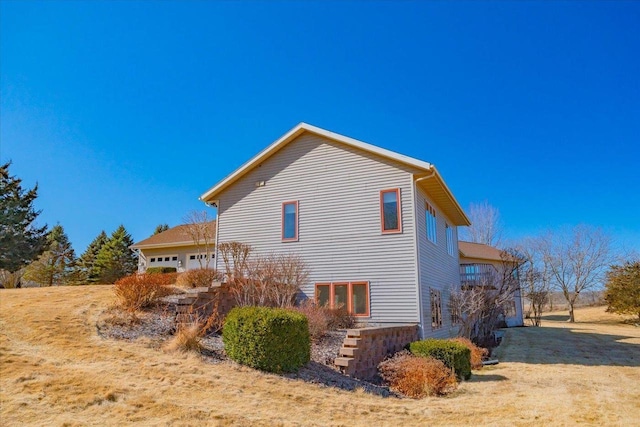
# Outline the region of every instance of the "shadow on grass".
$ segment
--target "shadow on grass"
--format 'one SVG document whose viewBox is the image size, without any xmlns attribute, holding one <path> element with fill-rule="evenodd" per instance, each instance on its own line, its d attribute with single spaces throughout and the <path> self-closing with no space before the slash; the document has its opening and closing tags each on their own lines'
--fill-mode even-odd
<svg viewBox="0 0 640 427">
<path fill-rule="evenodd" d="M 565 321 L 569 321 L 570 317 L 567 313 L 567 315 L 553 314 L 555 315 L 543 315 L 541 319 L 543 322 L 546 321 L 561 321 L 559 322 Z"/>
<path fill-rule="evenodd" d="M 473 374 L 470 380 L 468 381 L 473 382 L 484 382 L 503 381 L 508 380 L 508 378 L 502 375 L 493 374 L 483 375 L 477 374 Z"/>
<path fill-rule="evenodd" d="M 347 376 L 333 369 L 326 365 L 312 361 L 303 367 L 296 373 L 284 374 L 285 377 L 302 380 L 310 383 L 321 384 L 328 387 L 338 388 L 344 390 L 353 391 L 361 388 L 364 392 L 384 397 L 395 396 L 395 394 L 389 390 L 389 388 L 378 384 L 374 381 L 366 381 Z"/>
<path fill-rule="evenodd" d="M 506 362 L 520 362 L 534 364 L 561 364 L 595 366 L 619 366 L 640 367 L 640 334 L 615 335 L 596 332 L 593 328 L 583 327 L 561 327 L 547 326 L 545 327 L 535 327 L 521 328 L 509 330 L 507 340 L 500 348 L 500 360 Z M 627 342 L 622 342 L 629 339 L 637 340 L 639 344 Z"/>
</svg>

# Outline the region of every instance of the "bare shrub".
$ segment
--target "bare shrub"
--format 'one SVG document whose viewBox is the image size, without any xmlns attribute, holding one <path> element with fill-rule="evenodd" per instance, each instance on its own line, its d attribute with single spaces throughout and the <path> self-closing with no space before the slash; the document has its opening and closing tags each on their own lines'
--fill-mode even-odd
<svg viewBox="0 0 640 427">
<path fill-rule="evenodd" d="M 317 306 L 312 300 L 306 300 L 294 308 L 297 312 L 298 311 L 306 316 L 308 320 L 309 330 L 311 338 L 315 341 L 323 337 L 329 329 L 329 319 L 327 310 L 325 308 Z"/>
<path fill-rule="evenodd" d="M 238 306 L 251 306 L 292 307 L 295 302 L 300 286 L 306 282 L 309 272 L 307 265 L 300 256 L 293 254 L 252 255 L 252 246 L 237 242 L 226 242 L 219 245 L 219 251 L 225 267 L 224 275 Z"/>
<path fill-rule="evenodd" d="M 196 309 L 192 306 L 187 313 L 180 316 L 174 336 L 165 344 L 164 349 L 168 351 L 178 351 L 187 352 L 191 351 L 198 352 L 202 349 L 201 340 L 207 333 L 220 331 L 222 327 L 222 318 L 218 311 L 218 300 L 214 300 L 211 314 L 207 316 L 201 314 L 202 307 Z"/>
<path fill-rule="evenodd" d="M 179 274 L 176 281 L 176 286 L 183 288 L 210 287 L 214 281 L 219 281 L 223 277 L 214 269 L 203 268 L 201 269 L 193 269 Z"/>
<path fill-rule="evenodd" d="M 307 280 L 309 275 L 309 271 L 308 267 L 304 261 L 299 255 L 291 254 L 272 255 L 268 261 L 276 265 L 274 279 L 270 289 L 271 299 L 274 305 L 278 307 L 288 307 L 292 305 L 300 288 Z"/>
<path fill-rule="evenodd" d="M 171 294 L 172 290 L 168 287 L 171 283 L 172 278 L 168 275 L 162 274 L 134 274 L 123 278 L 117 281 L 114 286 L 114 291 L 119 306 L 126 311 L 133 313 L 139 310 L 150 307 L 156 303 L 158 299 Z"/>
<path fill-rule="evenodd" d="M 411 398 L 422 398 L 426 396 L 435 395 L 441 396 L 449 393 L 457 388 L 457 382 L 456 377 L 452 370 L 446 367 L 444 363 L 434 358 L 416 357 L 405 351 L 396 354 L 391 358 L 381 362 L 378 366 L 380 374 L 385 381 L 389 383 L 391 389 Z"/>
<path fill-rule="evenodd" d="M 325 307 L 324 309 L 326 312 L 329 320 L 328 327 L 329 330 L 346 329 L 355 327 L 356 322 L 355 317 L 351 314 L 350 314 L 345 306 L 340 307 L 331 309 L 332 308 Z"/>
<path fill-rule="evenodd" d="M 201 348 L 200 341 L 203 335 L 201 335 L 202 327 L 198 321 L 191 323 L 180 323 L 172 339 L 170 339 L 164 347 L 166 351 L 182 351 L 187 352 L 189 351 L 200 352 Z"/>
<path fill-rule="evenodd" d="M 0 283 L 1 287 L 8 289 L 17 288 L 20 286 L 23 270 L 21 270 L 12 273 L 7 270 L 0 269 Z"/>
<path fill-rule="evenodd" d="M 488 350 L 484 348 L 477 346 L 470 340 L 466 338 L 462 337 L 458 337 L 451 340 L 461 344 L 465 346 L 470 349 L 471 355 L 471 368 L 474 370 L 479 370 L 483 368 L 483 358 L 488 356 Z"/>
</svg>

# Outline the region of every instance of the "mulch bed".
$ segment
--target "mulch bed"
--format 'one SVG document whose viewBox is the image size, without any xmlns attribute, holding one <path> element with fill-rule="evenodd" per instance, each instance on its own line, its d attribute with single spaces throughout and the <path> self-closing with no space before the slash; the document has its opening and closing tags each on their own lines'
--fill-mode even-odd
<svg viewBox="0 0 640 427">
<path fill-rule="evenodd" d="M 311 343 L 311 361 L 297 372 L 283 375 L 285 377 L 325 386 L 348 390 L 362 389 L 366 392 L 383 396 L 397 396 L 389 388 L 381 384 L 381 381 L 365 381 L 343 375 L 333 363 L 346 335 L 346 330 L 329 331 L 325 336 L 316 342 Z M 174 315 L 159 307 L 155 308 L 138 314 L 134 317 L 115 308 L 108 309 L 96 325 L 98 334 L 104 338 L 123 340 L 136 340 L 140 338 L 149 338 L 155 347 L 161 348 L 163 342 L 170 338 L 176 330 Z M 218 333 L 208 335 L 201 340 L 202 349 L 200 354 L 209 363 L 235 363 L 226 356 L 222 336 Z"/>
</svg>

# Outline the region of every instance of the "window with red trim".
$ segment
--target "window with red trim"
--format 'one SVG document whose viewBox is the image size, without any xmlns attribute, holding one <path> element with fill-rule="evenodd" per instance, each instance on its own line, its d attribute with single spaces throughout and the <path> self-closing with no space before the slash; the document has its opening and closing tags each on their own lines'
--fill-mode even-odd
<svg viewBox="0 0 640 427">
<path fill-rule="evenodd" d="M 284 202 L 282 205 L 282 241 L 298 241 L 298 201 L 292 201 L 290 202 Z"/>
<path fill-rule="evenodd" d="M 320 283 L 316 284 L 315 295 L 316 304 L 333 309 L 346 307 L 348 312 L 355 316 L 369 316 L 369 282 L 342 282 Z"/>
<path fill-rule="evenodd" d="M 383 233 L 397 233 L 401 232 L 401 215 L 400 192 L 400 188 L 395 188 L 397 189 L 383 190 L 380 193 L 381 226 Z"/>
</svg>

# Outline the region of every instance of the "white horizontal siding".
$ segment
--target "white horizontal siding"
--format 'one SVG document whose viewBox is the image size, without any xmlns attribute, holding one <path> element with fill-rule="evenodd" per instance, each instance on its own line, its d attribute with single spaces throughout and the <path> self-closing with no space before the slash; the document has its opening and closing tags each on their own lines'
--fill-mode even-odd
<svg viewBox="0 0 640 427">
<path fill-rule="evenodd" d="M 258 253 L 299 253 L 311 269 L 310 282 L 301 289 L 309 298 L 314 296 L 314 283 L 334 281 L 370 281 L 370 323 L 403 323 L 419 321 L 417 296 L 416 269 L 417 264 L 412 199 L 412 170 L 374 155 L 313 135 L 303 134 L 219 195 L 219 242 L 238 241 L 251 244 Z M 380 222 L 380 189 L 401 188 L 402 233 L 382 235 Z M 299 202 L 299 241 L 282 243 L 281 238 L 281 216 L 282 202 L 295 200 Z M 266 181 L 263 187 L 255 187 L 258 181 Z"/>
<path fill-rule="evenodd" d="M 451 287 L 459 288 L 460 282 L 457 236 L 457 227 L 451 225 L 452 223 L 443 213 L 441 209 L 421 189 L 417 188 L 416 209 L 416 215 L 421 292 L 422 298 L 423 332 L 424 337 L 445 338 L 451 336 L 456 328 L 451 323 L 451 318 L 448 306 Z M 430 287 L 441 292 L 442 317 L 443 323 L 441 328 L 432 331 L 431 324 Z M 429 203 L 436 211 L 436 224 L 437 228 L 436 245 L 427 238 L 425 201 Z M 454 255 L 449 255 L 447 251 L 446 240 L 445 222 L 453 227 Z"/>
</svg>

